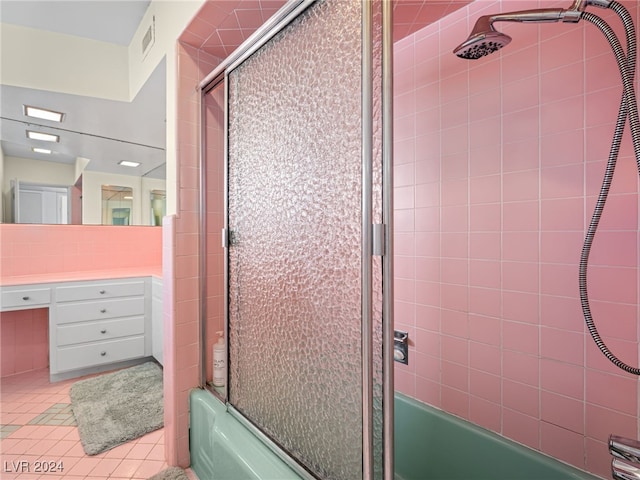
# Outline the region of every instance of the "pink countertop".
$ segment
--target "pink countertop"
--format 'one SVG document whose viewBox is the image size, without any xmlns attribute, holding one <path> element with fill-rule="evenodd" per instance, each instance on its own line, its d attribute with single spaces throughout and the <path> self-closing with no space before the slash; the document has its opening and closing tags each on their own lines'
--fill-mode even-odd
<svg viewBox="0 0 640 480">
<path fill-rule="evenodd" d="M 150 276 L 162 279 L 162 269 L 159 267 L 153 267 L 140 267 L 121 269 L 116 269 L 89 271 L 66 272 L 28 275 L 14 276 L 4 276 L 0 277 L 0 286 L 11 286 L 33 284 L 63 282 L 80 281 L 103 280 L 121 278 L 126 278 Z"/>
</svg>

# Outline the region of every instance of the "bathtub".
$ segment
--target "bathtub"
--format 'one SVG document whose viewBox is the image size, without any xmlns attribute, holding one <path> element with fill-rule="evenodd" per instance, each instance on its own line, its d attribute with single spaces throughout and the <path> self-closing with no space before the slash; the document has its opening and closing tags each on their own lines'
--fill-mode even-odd
<svg viewBox="0 0 640 480">
<path fill-rule="evenodd" d="M 401 394 L 395 394 L 394 421 L 395 425 L 394 446 L 395 478 L 401 480 L 447 479 L 472 480 L 508 480 L 525 479 L 538 480 L 583 479 L 599 479 L 594 476 L 451 415 L 405 396 Z"/>
<path fill-rule="evenodd" d="M 594 479 L 598 478 L 448 414 L 400 394 L 395 394 L 395 480 L 459 479 L 464 480 L 515 480 L 519 479 L 544 480 Z M 299 480 L 299 476 L 234 417 L 226 411 L 225 405 L 210 393 L 203 390 L 194 390 L 190 396 L 190 441 L 191 467 L 201 480 Z"/>
<path fill-rule="evenodd" d="M 300 480 L 299 476 L 233 416 L 227 412 L 225 405 L 210 393 L 203 390 L 193 390 L 190 395 L 190 445 L 191 467 L 200 480 Z"/>
</svg>

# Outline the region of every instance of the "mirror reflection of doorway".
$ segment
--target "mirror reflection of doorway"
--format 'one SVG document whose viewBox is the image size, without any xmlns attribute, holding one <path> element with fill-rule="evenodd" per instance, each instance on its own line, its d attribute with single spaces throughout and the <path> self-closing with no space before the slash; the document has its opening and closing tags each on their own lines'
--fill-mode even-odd
<svg viewBox="0 0 640 480">
<path fill-rule="evenodd" d="M 166 214 L 166 190 L 151 190 L 150 196 L 151 206 L 151 226 L 162 226 L 162 219 Z"/>
<path fill-rule="evenodd" d="M 130 225 L 131 221 L 133 197 L 133 191 L 131 187 L 127 187 L 111 185 L 102 185 L 102 225 Z"/>
<path fill-rule="evenodd" d="M 71 215 L 69 201 L 71 193 L 70 188 L 65 186 L 49 185 L 25 182 L 16 179 L 11 181 L 12 216 L 10 220 L 15 223 L 36 224 L 69 224 Z"/>
</svg>

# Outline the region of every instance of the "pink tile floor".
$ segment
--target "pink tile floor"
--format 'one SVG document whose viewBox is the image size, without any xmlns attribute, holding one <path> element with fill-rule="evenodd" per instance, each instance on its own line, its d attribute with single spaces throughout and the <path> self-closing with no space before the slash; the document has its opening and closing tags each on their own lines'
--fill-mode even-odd
<svg viewBox="0 0 640 480">
<path fill-rule="evenodd" d="M 28 425 L 32 420 L 56 404 L 70 404 L 69 388 L 78 378 L 50 384 L 48 368 L 0 378 L 0 425 L 11 425 L 15 431 L 3 434 L 0 443 L 0 479 L 5 480 L 144 480 L 167 468 L 164 453 L 164 428 L 97 455 L 89 456 L 84 453 L 76 426 Z M 188 469 L 187 475 L 194 480 L 198 478 Z"/>
</svg>

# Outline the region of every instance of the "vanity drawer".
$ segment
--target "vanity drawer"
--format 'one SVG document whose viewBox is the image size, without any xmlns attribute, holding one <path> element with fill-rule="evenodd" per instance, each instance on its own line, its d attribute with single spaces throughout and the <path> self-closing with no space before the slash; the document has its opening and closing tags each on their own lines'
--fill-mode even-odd
<svg viewBox="0 0 640 480">
<path fill-rule="evenodd" d="M 130 280 L 132 281 L 108 282 L 99 282 L 74 286 L 62 286 L 56 288 L 56 302 L 62 302 L 101 299 L 105 299 L 117 297 L 136 296 L 145 295 L 145 284 L 144 280 Z"/>
<path fill-rule="evenodd" d="M 56 304 L 56 324 L 59 325 L 69 323 L 120 317 L 144 315 L 145 305 L 145 301 L 144 297 L 128 297 L 124 298 L 91 302 L 71 303 Z"/>
<path fill-rule="evenodd" d="M 17 308 L 32 308 L 38 306 L 49 306 L 51 299 L 51 288 L 8 288 L 6 287 L 2 289 L 2 293 L 0 299 L 0 306 L 2 309 Z"/>
<path fill-rule="evenodd" d="M 110 363 L 136 358 L 143 357 L 145 353 L 145 345 L 144 336 L 140 336 L 122 339 L 68 347 L 62 347 L 57 349 L 57 370 L 62 371 L 75 370 L 81 368 Z"/>
<path fill-rule="evenodd" d="M 87 322 L 58 326 L 56 330 L 57 346 L 63 346 L 89 342 L 109 340 L 117 338 L 138 335 L 143 335 L 145 332 L 145 320 L 143 316 L 138 317 L 124 318 L 92 322 Z"/>
</svg>

